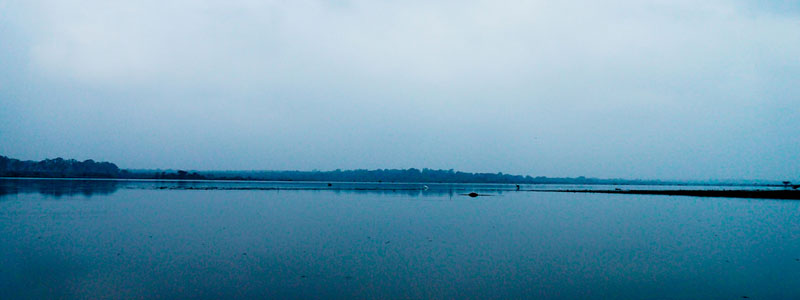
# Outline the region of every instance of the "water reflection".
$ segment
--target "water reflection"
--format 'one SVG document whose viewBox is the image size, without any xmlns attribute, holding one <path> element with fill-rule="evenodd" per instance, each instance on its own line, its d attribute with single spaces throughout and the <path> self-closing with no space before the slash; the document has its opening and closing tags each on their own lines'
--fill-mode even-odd
<svg viewBox="0 0 800 300">
<path fill-rule="evenodd" d="M 651 186 L 581 185 L 560 185 L 554 184 L 540 185 L 488 184 L 419 183 L 333 182 L 294 182 L 290 181 L 278 182 L 248 181 L 136 180 L 114 180 L 92 179 L 79 180 L 57 179 L 7 179 L 0 179 L 0 200 L 3 196 L 24 193 L 38 193 L 49 197 L 58 198 L 65 196 L 82 195 L 88 198 L 97 195 L 109 195 L 120 189 L 163 190 L 278 191 L 332 191 L 337 194 L 391 195 L 415 198 L 419 197 L 462 196 L 473 192 L 480 195 L 497 196 L 513 191 L 554 190 L 617 190 L 621 187 L 626 190 L 646 190 L 650 189 L 667 190 L 704 190 L 731 189 L 731 186 L 693 186 L 683 185 L 671 186 L 667 185 Z M 734 189 L 751 189 L 755 187 L 738 186 Z M 761 187 L 757 189 L 778 189 L 773 187 Z"/>
<path fill-rule="evenodd" d="M 7 197 L 0 201 L 0 293 L 2 299 L 552 299 L 742 299 L 799 299 L 800 290 L 800 201 L 774 201 L 634 195 L 508 192 L 504 185 L 378 184 L 314 183 L 18 180 L 0 183 Z M 460 197 L 464 190 L 503 197 Z M 40 201 L 59 196 L 59 201 Z"/>
<path fill-rule="evenodd" d="M 178 180 L 170 181 L 148 180 L 98 180 L 94 179 L 80 180 L 45 179 L 0 179 L 0 197 L 24 193 L 38 193 L 45 196 L 56 198 L 79 195 L 90 197 L 96 195 L 109 195 L 120 189 L 164 190 L 192 190 L 253 191 L 291 191 L 295 190 L 310 191 L 332 191 L 337 194 L 393 195 L 407 197 L 422 197 L 457 196 L 472 192 L 478 192 L 491 195 L 500 195 L 505 191 L 515 190 L 515 185 L 499 184 L 456 184 L 386 183 L 308 182 L 263 182 L 241 181 L 182 181 Z"/>
<path fill-rule="evenodd" d="M 38 193 L 45 196 L 56 198 L 60 198 L 64 196 L 71 196 L 82 195 L 86 197 L 90 197 L 94 195 L 108 195 L 117 191 L 120 186 L 120 182 L 107 180 L 59 180 L 55 179 L 51 180 L 29 179 L 0 179 L 0 198 L 7 195 L 12 195 L 24 193 Z"/>
</svg>

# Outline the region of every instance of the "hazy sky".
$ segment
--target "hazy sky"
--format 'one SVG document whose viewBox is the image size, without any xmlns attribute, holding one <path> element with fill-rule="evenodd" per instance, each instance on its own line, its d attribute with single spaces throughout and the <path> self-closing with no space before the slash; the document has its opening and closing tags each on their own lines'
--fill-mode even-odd
<svg viewBox="0 0 800 300">
<path fill-rule="evenodd" d="M 800 5 L 797 1 L 643 0 L 593 1 L 197 1 L 120 1 L 98 0 L 72 1 L 0 0 L 0 155 L 33 160 L 57 157 L 113 161 L 123 168 L 239 169 L 436 168 L 538 175 L 684 179 L 719 178 L 800 179 Z"/>
</svg>

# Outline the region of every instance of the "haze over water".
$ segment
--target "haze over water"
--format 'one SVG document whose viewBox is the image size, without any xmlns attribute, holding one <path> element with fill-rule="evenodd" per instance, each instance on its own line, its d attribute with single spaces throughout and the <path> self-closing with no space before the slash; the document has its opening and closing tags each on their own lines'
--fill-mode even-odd
<svg viewBox="0 0 800 300">
<path fill-rule="evenodd" d="M 790 299 L 800 297 L 800 201 L 621 195 L 518 192 L 483 186 L 455 185 L 453 191 L 441 190 L 188 190 L 193 183 L 108 181 L 51 181 L 3 180 L 0 206 L 0 294 L 9 299 L 176 298 L 391 299 L 448 298 L 488 299 L 531 298 L 569 299 L 602 298 L 693 299 Z M 459 195 L 461 190 L 477 190 L 494 196 L 472 198 Z M 220 183 L 222 189 L 238 183 Z"/>
<path fill-rule="evenodd" d="M 799 180 L 800 148 L 798 97 L 800 93 L 800 3 L 793 1 L 715 0 L 698 1 L 622 0 L 596 1 L 436 1 L 223 1 L 147 0 L 127 2 L 30 0 L 0 2 L 0 154 L 28 161 L 59 157 L 115 162 L 120 168 L 206 170 L 305 170 L 425 168 L 539 176 L 682 180 L 732 179 Z"/>
</svg>

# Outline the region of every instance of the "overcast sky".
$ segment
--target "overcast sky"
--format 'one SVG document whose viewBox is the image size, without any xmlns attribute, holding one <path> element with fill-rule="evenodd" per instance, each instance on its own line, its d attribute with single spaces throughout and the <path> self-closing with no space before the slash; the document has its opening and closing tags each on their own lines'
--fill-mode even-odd
<svg viewBox="0 0 800 300">
<path fill-rule="evenodd" d="M 800 5 L 797 1 L 643 0 L 591 1 L 162 1 L 72 1 L 0 0 L 0 155 L 35 160 L 57 157 L 113 161 L 123 168 L 236 169 L 436 168 L 538 175 L 681 179 L 800 179 Z"/>
</svg>

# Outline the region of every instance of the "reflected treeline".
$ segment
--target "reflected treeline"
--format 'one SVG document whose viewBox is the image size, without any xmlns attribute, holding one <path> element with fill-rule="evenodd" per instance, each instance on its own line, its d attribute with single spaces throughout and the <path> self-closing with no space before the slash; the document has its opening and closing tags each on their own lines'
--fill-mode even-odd
<svg viewBox="0 0 800 300">
<path fill-rule="evenodd" d="M 517 190 L 516 185 L 500 184 L 444 184 L 434 183 L 430 184 L 410 183 L 374 183 L 340 182 L 327 183 L 323 182 L 263 182 L 241 181 L 237 182 L 225 181 L 140 181 L 136 183 L 138 188 L 164 190 L 195 190 L 218 191 L 313 191 L 352 194 L 397 195 L 414 197 L 431 196 L 453 196 L 475 192 L 483 194 L 500 194 L 504 191 Z"/>
<path fill-rule="evenodd" d="M 110 180 L 50 180 L 28 179 L 14 180 L 0 179 L 0 197 L 7 195 L 11 195 L 23 193 L 38 193 L 47 196 L 58 198 L 64 196 L 71 196 L 82 195 L 88 197 L 95 195 L 106 195 L 114 193 L 120 188 L 121 182 Z"/>
<path fill-rule="evenodd" d="M 182 183 L 167 185 L 160 185 L 145 187 L 141 186 L 137 187 L 125 187 L 130 188 L 161 190 L 207 191 L 285 191 L 289 192 L 294 191 L 331 192 L 338 194 L 362 194 L 385 195 L 395 195 L 415 197 L 434 196 L 442 196 L 447 195 L 451 196 L 463 195 L 467 195 L 471 192 L 480 191 L 482 195 L 500 195 L 509 189 L 477 189 L 471 188 L 429 189 L 414 189 L 404 188 L 382 187 L 359 188 L 357 187 L 320 187 L 308 186 L 304 187 L 300 186 L 268 186 L 260 187 L 246 186 L 236 187 L 226 186 L 222 187 L 216 186 L 195 186 Z"/>
<path fill-rule="evenodd" d="M 454 189 L 449 189 L 408 190 L 388 189 L 333 189 L 334 193 L 355 194 L 393 195 L 398 195 L 412 197 L 436 197 L 447 196 L 451 197 L 458 196 L 465 196 L 469 193 L 475 191 L 476 189 Z M 505 190 L 491 189 L 477 189 L 485 195 L 501 195 Z"/>
<path fill-rule="evenodd" d="M 172 181 L 150 180 L 90 180 L 32 179 L 0 179 L 0 196 L 24 193 L 38 193 L 46 196 L 55 197 L 82 195 L 88 197 L 96 195 L 109 195 L 120 189 L 161 190 L 206 191 L 308 191 L 331 192 L 343 194 L 399 195 L 409 197 L 426 197 L 457 196 L 475 192 L 483 194 L 499 195 L 504 191 L 515 190 L 515 185 L 487 184 L 427 184 L 355 183 L 325 183 L 319 182 L 303 183 L 271 182 L 236 182 L 214 181 Z"/>
<path fill-rule="evenodd" d="M 337 194 L 361 194 L 384 195 L 396 195 L 412 197 L 433 196 L 439 196 L 448 195 L 452 196 L 456 193 L 452 190 L 432 190 L 410 189 L 331 189 Z"/>
</svg>

